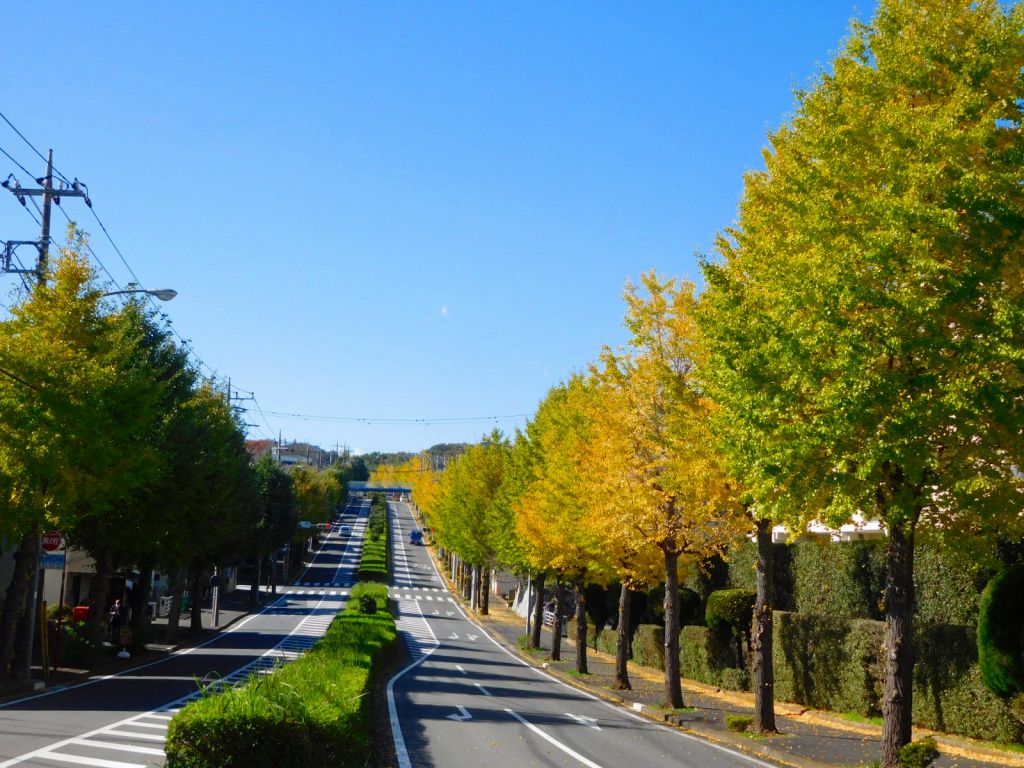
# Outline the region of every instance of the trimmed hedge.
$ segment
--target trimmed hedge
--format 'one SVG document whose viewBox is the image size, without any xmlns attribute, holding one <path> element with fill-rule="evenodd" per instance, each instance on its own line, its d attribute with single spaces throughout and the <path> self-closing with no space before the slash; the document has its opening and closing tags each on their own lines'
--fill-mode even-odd
<svg viewBox="0 0 1024 768">
<path fill-rule="evenodd" d="M 1007 703 L 988 690 L 984 683 L 978 663 L 978 649 L 974 627 L 959 625 L 936 625 L 921 628 L 915 640 L 917 657 L 914 673 L 913 723 L 929 728 L 999 742 L 1020 742 L 1024 736 L 1024 728 Z"/>
<path fill-rule="evenodd" d="M 856 541 L 852 542 L 804 542 L 793 544 L 773 544 L 774 564 L 774 606 L 779 610 L 843 617 L 880 620 L 884 618 L 882 602 L 885 577 L 885 541 Z M 992 572 L 984 557 L 966 556 L 950 548 L 941 549 L 933 543 L 922 541 L 915 548 L 914 578 L 916 599 L 915 620 L 923 624 L 975 624 L 978 619 L 979 596 Z M 756 542 L 744 541 L 730 548 L 726 565 L 728 569 L 727 586 L 755 590 Z M 995 561 L 995 552 L 988 560 Z"/>
<path fill-rule="evenodd" d="M 391 650 L 397 637 L 393 617 L 385 610 L 369 615 L 358 612 L 359 597 L 366 593 L 385 606 L 388 592 L 384 585 L 356 585 L 347 609 L 334 620 L 324 637 L 306 655 L 266 676 L 254 675 L 247 685 L 208 695 L 184 707 L 170 723 L 165 748 L 168 768 L 277 768 L 291 764 L 317 768 L 338 768 L 369 765 L 371 750 L 369 707 L 373 667 Z"/>
<path fill-rule="evenodd" d="M 728 628 L 713 630 L 705 627 L 687 626 L 680 630 L 680 662 L 681 674 L 685 678 L 731 690 L 746 691 L 750 690 L 750 676 L 748 670 L 740 666 L 736 657 L 735 643 Z"/>
<path fill-rule="evenodd" d="M 881 650 L 884 635 L 884 624 L 867 620 L 851 620 L 838 617 L 808 615 L 777 611 L 774 615 L 774 643 L 775 693 L 779 699 L 837 712 L 852 712 L 868 717 L 879 716 L 882 675 Z"/>
<path fill-rule="evenodd" d="M 359 581 L 378 582 L 386 582 L 388 578 L 388 555 L 389 521 L 386 509 L 386 502 L 381 494 L 375 494 L 371 507 L 367 528 L 367 536 L 364 542 L 358 575 Z M 381 501 L 378 505 L 378 497 Z"/>
<path fill-rule="evenodd" d="M 633 660 L 641 665 L 664 670 L 664 628 L 658 625 L 642 624 L 637 629 L 632 642 Z"/>
<path fill-rule="evenodd" d="M 868 717 L 880 715 L 883 684 L 883 658 L 884 622 L 776 612 L 774 622 L 775 691 L 778 698 L 821 709 L 856 713 Z M 920 626 L 915 638 L 917 657 L 914 673 L 913 721 L 916 725 L 982 739 L 1006 742 L 1020 742 L 1024 730 L 1008 705 L 984 688 L 977 663 L 977 648 L 972 627 L 957 625 Z"/>
</svg>

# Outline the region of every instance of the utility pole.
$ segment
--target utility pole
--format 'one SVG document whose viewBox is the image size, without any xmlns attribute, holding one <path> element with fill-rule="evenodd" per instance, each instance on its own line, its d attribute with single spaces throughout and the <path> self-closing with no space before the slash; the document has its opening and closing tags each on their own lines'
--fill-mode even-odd
<svg viewBox="0 0 1024 768">
<path fill-rule="evenodd" d="M 59 205 L 62 197 L 81 197 L 89 208 L 93 206 L 86 187 L 76 177 L 68 187 L 62 180 L 56 188 L 53 183 L 53 149 L 48 152 L 47 166 L 45 175 L 34 180 L 40 186 L 36 188 L 22 187 L 19 181 L 11 174 L 0 185 L 12 193 L 21 205 L 26 206 L 26 197 L 42 197 L 41 235 L 39 241 L 5 241 L 3 271 L 15 273 L 20 272 L 35 272 L 39 286 L 43 284 L 48 266 L 52 203 Z M 14 252 L 20 245 L 34 245 L 38 253 L 35 270 L 14 269 L 11 264 Z"/>
</svg>

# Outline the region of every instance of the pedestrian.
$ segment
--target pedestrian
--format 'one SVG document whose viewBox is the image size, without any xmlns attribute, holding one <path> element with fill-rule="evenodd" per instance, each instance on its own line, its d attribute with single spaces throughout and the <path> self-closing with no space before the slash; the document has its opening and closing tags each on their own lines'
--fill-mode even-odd
<svg viewBox="0 0 1024 768">
<path fill-rule="evenodd" d="M 122 623 L 121 606 L 121 599 L 116 599 L 108 615 L 108 630 L 110 635 L 111 643 L 116 645 L 118 642 L 118 632 Z"/>
</svg>

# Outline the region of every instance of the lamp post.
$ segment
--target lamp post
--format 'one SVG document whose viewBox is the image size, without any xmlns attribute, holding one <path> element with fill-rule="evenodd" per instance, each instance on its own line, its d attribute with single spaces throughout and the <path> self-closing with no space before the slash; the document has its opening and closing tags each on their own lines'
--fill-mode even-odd
<svg viewBox="0 0 1024 768">
<path fill-rule="evenodd" d="M 138 294 L 140 293 L 152 296 L 162 301 L 171 301 L 178 293 L 172 289 L 147 289 L 135 287 L 102 293 L 101 298 L 117 295 L 128 294 Z"/>
</svg>

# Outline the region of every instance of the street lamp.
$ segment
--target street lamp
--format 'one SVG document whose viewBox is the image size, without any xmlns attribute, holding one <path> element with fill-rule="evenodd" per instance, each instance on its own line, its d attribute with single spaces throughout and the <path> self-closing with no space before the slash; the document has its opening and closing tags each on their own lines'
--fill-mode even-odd
<svg viewBox="0 0 1024 768">
<path fill-rule="evenodd" d="M 101 298 L 117 295 L 126 294 L 136 294 L 140 293 L 152 296 L 162 301 L 171 301 L 178 293 L 172 289 L 146 289 L 137 287 L 107 292 L 101 295 Z"/>
</svg>

